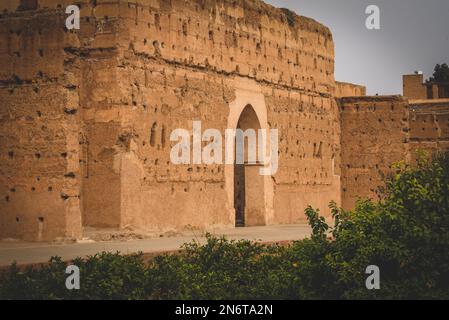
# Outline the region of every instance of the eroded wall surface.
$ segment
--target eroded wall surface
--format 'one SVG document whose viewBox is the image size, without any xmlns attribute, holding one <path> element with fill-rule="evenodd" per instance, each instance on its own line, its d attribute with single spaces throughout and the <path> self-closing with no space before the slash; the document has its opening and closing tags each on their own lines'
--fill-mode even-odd
<svg viewBox="0 0 449 320">
<path fill-rule="evenodd" d="M 203 129 L 216 128 L 223 132 L 228 126 L 233 109 L 253 103 L 263 127 L 280 129 L 280 167 L 277 175 L 263 179 L 266 224 L 304 222 L 304 208 L 310 204 L 328 214 L 327 205 L 331 200 L 340 201 L 340 122 L 338 108 L 332 95 L 335 90 L 332 34 L 329 29 L 308 18 L 295 16 L 291 11 L 276 9 L 259 1 L 97 1 L 76 1 L 81 8 L 81 30 L 65 31 L 65 8 L 71 1 L 38 0 L 29 2 L 13 1 L 1 5 L 2 40 L 1 60 L 10 67 L 2 71 L 1 156 L 6 160 L 2 166 L 1 237 L 15 237 L 42 240 L 58 237 L 80 237 L 81 226 L 142 228 L 161 231 L 189 227 L 232 226 L 235 222 L 234 206 L 228 168 L 224 165 L 173 165 L 170 161 L 170 134 L 175 128 L 191 129 L 193 120 L 201 120 Z"/>
<path fill-rule="evenodd" d="M 422 74 L 413 74 L 411 75 L 404 75 L 403 78 L 403 96 L 409 99 L 427 99 L 427 89 L 425 84 L 424 83 L 424 75 Z"/>
<path fill-rule="evenodd" d="M 366 88 L 365 86 L 342 82 L 336 81 L 335 84 L 335 90 L 333 95 L 337 98 L 345 97 L 349 97 L 366 96 Z"/>
<path fill-rule="evenodd" d="M 233 225 L 235 220 L 233 198 L 228 195 L 225 165 L 205 165 L 173 166 L 169 160 L 170 150 L 169 133 L 178 128 L 191 129 L 193 120 L 202 120 L 203 129 L 216 128 L 223 132 L 227 128 L 230 104 L 236 99 L 236 90 L 256 91 L 263 95 L 267 116 L 267 126 L 280 129 L 280 169 L 273 179 L 273 199 L 265 199 L 270 216 L 266 223 L 293 223 L 305 220 L 303 212 L 308 203 L 321 207 L 325 213 L 328 202 L 339 199 L 339 173 L 334 169 L 339 163 L 339 125 L 337 107 L 331 95 L 333 80 L 333 45 L 329 30 L 310 19 L 297 17 L 288 12 L 275 9 L 257 1 L 242 5 L 224 1 L 208 2 L 202 5 L 194 1 L 186 2 L 173 1 L 170 5 L 161 2 L 143 8 L 133 4 L 121 9 L 125 32 L 121 34 L 120 47 L 123 51 L 123 57 L 118 70 L 122 96 L 128 97 L 127 106 L 130 112 L 123 115 L 122 127 L 130 141 L 130 151 L 122 158 L 122 226 L 140 224 L 156 228 L 177 228 L 190 225 L 199 227 Z M 249 99 L 246 103 L 251 104 L 256 102 Z"/>
<path fill-rule="evenodd" d="M 410 136 L 412 161 L 416 161 L 416 157 L 418 156 L 420 151 L 424 151 L 428 155 L 434 154 L 442 151 L 449 150 L 449 100 L 423 100 L 419 101 L 410 101 Z"/>
<path fill-rule="evenodd" d="M 21 238 L 27 240 L 52 240 L 58 237 L 79 237 L 81 233 L 81 205 L 80 200 L 81 172 L 79 160 L 79 140 L 80 126 L 79 97 L 76 89 L 77 79 L 70 67 L 70 62 L 64 49 L 71 41 L 71 37 L 62 27 L 65 21 L 60 12 L 52 11 L 46 12 L 44 16 L 33 11 L 23 11 L 10 14 L 3 14 L 0 18 L 0 193 L 0 238 Z"/>
<path fill-rule="evenodd" d="M 392 165 L 401 161 L 410 162 L 410 115 L 408 101 L 400 96 L 386 96 L 382 97 L 341 98 L 340 103 L 342 136 L 341 140 L 342 150 L 342 204 L 345 209 L 353 209 L 357 198 L 369 198 L 377 201 L 381 195 L 380 190 L 385 184 L 385 180 L 392 171 Z"/>
<path fill-rule="evenodd" d="M 0 145 L 0 238 L 18 238 L 35 241 L 82 237 L 82 227 L 102 227 L 143 229 L 161 232 L 186 228 L 204 229 L 235 225 L 234 182 L 234 165 L 194 163 L 174 166 L 169 155 L 176 142 L 169 139 L 174 129 L 192 130 L 193 121 L 201 121 L 202 131 L 212 128 L 224 133 L 227 128 L 235 129 L 242 111 L 248 104 L 255 110 L 261 129 L 279 129 L 279 169 L 274 175 L 255 179 L 248 200 L 257 201 L 258 216 L 248 220 L 258 225 L 305 222 L 304 209 L 310 204 L 329 216 L 328 202 L 335 201 L 348 210 L 353 207 L 357 197 L 377 198 L 393 163 L 401 161 L 412 163 L 419 148 L 432 152 L 449 149 L 448 101 L 409 101 L 401 97 L 365 97 L 366 88 L 334 81 L 334 46 L 329 29 L 311 19 L 255 1 L 208 0 L 76 1 L 81 9 L 81 30 L 68 31 L 65 27 L 65 7 L 73 3 L 68 0 L 11 0 L 0 4 Z M 413 76 L 405 79 L 412 96 L 420 80 Z M 246 174 L 254 174 L 259 168 L 251 167 Z"/>
</svg>

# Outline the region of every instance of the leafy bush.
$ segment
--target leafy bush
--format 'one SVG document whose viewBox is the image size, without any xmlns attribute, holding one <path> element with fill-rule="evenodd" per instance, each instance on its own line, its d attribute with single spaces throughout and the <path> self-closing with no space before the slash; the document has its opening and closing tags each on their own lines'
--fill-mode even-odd
<svg viewBox="0 0 449 320">
<path fill-rule="evenodd" d="M 317 243 L 322 242 L 325 251 L 324 260 L 324 272 L 331 275 L 327 286 L 323 284 L 324 289 L 321 293 L 321 298 L 366 299 L 378 298 L 387 299 L 449 299 L 449 154 L 439 155 L 432 163 L 421 159 L 415 169 L 402 164 L 395 165 L 396 173 L 388 179 L 383 201 L 377 204 L 364 199 L 357 202 L 355 210 L 347 211 L 337 208 L 335 204 L 330 204 L 336 225 L 331 230 L 333 240 L 326 240 L 324 231 L 330 229 L 323 221 L 317 220 L 317 212 L 309 208 L 308 213 L 309 219 L 313 224 L 314 234 L 313 241 Z M 368 265 L 377 265 L 381 271 L 381 290 L 370 291 L 366 289 L 365 282 L 367 276 L 364 271 Z M 300 247 L 305 246 L 303 242 L 295 245 Z"/>
<path fill-rule="evenodd" d="M 75 259 L 72 263 L 80 268 L 81 289 L 71 291 L 66 288 L 66 272 L 67 263 L 58 258 L 52 258 L 49 264 L 36 268 L 29 267 L 22 271 L 15 265 L 4 271 L 0 275 L 0 299 L 36 299 L 40 300 L 49 299 L 141 299 L 148 297 L 147 288 L 148 269 L 141 254 L 137 255 L 123 256 L 116 254 L 103 253 L 86 259 Z"/>
<path fill-rule="evenodd" d="M 330 204 L 335 224 L 331 228 L 320 215 L 318 210 L 308 207 L 306 213 L 313 231 L 312 238 L 296 242 L 289 246 L 264 245 L 247 241 L 234 242 L 208 235 L 206 244 L 202 245 L 195 242 L 185 245 L 180 254 L 159 256 L 146 263 L 142 254 L 127 256 L 105 253 L 86 259 L 77 259 L 73 263 L 81 269 L 81 290 L 70 291 L 65 288 L 66 264 L 58 258 L 53 258 L 49 264 L 40 268 L 29 268 L 23 271 L 14 265 L 0 273 L 0 299 L 252 299 L 449 299 L 449 154 L 440 156 L 431 162 L 421 160 L 415 170 L 400 163 L 396 167 L 396 172 L 387 182 L 382 202 L 374 203 L 368 200 L 359 200 L 354 211 L 341 210 L 334 202 Z M 368 291 L 365 285 L 366 277 L 365 271 L 368 265 L 377 265 L 381 271 L 381 290 Z"/>
<path fill-rule="evenodd" d="M 150 282 L 153 287 L 153 298 L 161 299 L 258 299 L 276 297 L 277 292 L 273 292 L 272 284 L 279 282 L 272 271 L 279 270 L 283 248 L 276 246 L 267 246 L 247 241 L 241 241 L 237 242 L 229 241 L 224 238 L 215 238 L 209 235 L 207 243 L 202 246 L 197 243 L 185 244 L 183 253 L 178 256 L 161 256 L 150 262 Z"/>
<path fill-rule="evenodd" d="M 359 201 L 354 212 L 337 211 L 342 221 L 335 232 L 334 253 L 330 262 L 338 277 L 338 286 L 342 288 L 341 298 L 394 298 L 398 299 L 417 298 L 426 299 L 449 298 L 449 154 L 439 156 L 430 163 L 421 159 L 416 170 L 401 164 L 396 166 L 396 173 L 388 180 L 384 200 L 377 204 L 367 201 Z M 365 277 L 363 270 L 369 264 L 380 266 L 382 274 L 382 290 L 373 292 L 365 289 L 361 280 Z"/>
</svg>

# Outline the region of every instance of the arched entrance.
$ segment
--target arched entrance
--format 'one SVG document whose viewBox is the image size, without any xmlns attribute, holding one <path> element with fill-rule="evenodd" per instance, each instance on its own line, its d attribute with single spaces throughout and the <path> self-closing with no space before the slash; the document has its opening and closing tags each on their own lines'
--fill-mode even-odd
<svg viewBox="0 0 449 320">
<path fill-rule="evenodd" d="M 259 144 L 258 138 L 258 134 L 261 127 L 260 122 L 255 111 L 251 105 L 247 105 L 242 112 L 238 121 L 237 126 L 244 134 L 240 136 L 241 142 L 235 144 L 236 154 L 234 168 L 234 203 L 236 215 L 236 227 L 255 226 L 266 225 L 265 214 L 265 201 L 264 176 L 260 174 L 260 169 L 264 166 L 258 159 L 259 152 L 258 148 Z M 237 141 L 240 135 L 237 135 Z"/>
</svg>

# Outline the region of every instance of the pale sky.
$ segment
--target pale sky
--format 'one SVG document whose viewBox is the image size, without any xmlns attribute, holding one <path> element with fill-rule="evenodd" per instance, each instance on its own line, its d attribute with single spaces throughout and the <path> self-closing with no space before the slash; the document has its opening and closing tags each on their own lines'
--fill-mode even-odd
<svg viewBox="0 0 449 320">
<path fill-rule="evenodd" d="M 423 71 L 426 79 L 432 75 L 434 67 L 437 63 L 449 63 L 449 0 L 294 0 L 264 0 L 269 4 L 290 9 L 301 15 L 310 17 L 324 24 L 330 28 L 333 34 L 335 45 L 335 74 L 336 80 L 366 85 L 369 94 L 402 94 L 402 75 L 411 73 L 415 71 Z M 381 30 L 368 30 L 365 26 L 366 15 L 365 10 L 368 5 L 378 5 L 381 11 Z"/>
</svg>

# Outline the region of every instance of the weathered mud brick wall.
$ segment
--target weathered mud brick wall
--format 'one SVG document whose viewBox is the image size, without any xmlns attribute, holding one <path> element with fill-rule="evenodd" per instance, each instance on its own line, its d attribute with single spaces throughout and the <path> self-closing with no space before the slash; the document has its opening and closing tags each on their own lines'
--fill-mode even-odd
<svg viewBox="0 0 449 320">
<path fill-rule="evenodd" d="M 176 129 L 186 129 L 191 131 L 194 119 L 202 122 L 202 131 L 213 127 L 224 133 L 228 111 L 227 99 L 232 100 L 233 92 L 221 82 L 225 79 L 214 74 L 207 74 L 190 69 L 173 66 L 162 61 L 152 61 L 129 52 L 124 60 L 128 66 L 119 71 L 122 93 L 129 99 L 127 107 L 122 106 L 123 114 L 120 130 L 120 140 L 114 141 L 122 145 L 115 156 L 115 160 L 120 167 L 121 196 L 120 211 L 120 226 L 140 226 L 157 230 L 174 229 L 187 226 L 201 227 L 230 224 L 229 212 L 224 184 L 224 167 L 220 165 L 193 164 L 187 165 L 173 165 L 170 158 L 171 150 L 175 143 L 170 141 L 170 133 Z M 90 214 L 96 212 L 91 209 Z"/>
<path fill-rule="evenodd" d="M 71 42 L 72 35 L 64 31 L 64 17 L 59 10 L 51 10 L 44 12 L 29 10 L 36 8 L 31 1 L 24 1 L 17 11 L 18 3 L 13 1 L 1 2 L 0 31 L 0 198 L 0 238 L 20 238 L 28 240 L 52 240 L 58 237 L 73 238 L 81 236 L 81 223 L 79 146 L 80 116 L 78 112 L 79 102 L 77 91 L 77 79 L 68 67 L 68 57 L 64 49 L 67 44 Z"/>
<path fill-rule="evenodd" d="M 330 93 L 334 85 L 334 50 L 332 36 L 328 28 L 306 17 L 300 17 L 289 11 L 274 8 L 260 1 L 232 1 L 224 0 L 194 1 L 153 1 L 122 2 L 119 4 L 120 16 L 124 18 L 125 28 L 128 33 L 131 49 L 138 54 L 145 54 L 174 63 L 203 68 L 228 75 L 236 75 L 291 88 Z"/>
<path fill-rule="evenodd" d="M 43 240 L 58 237 L 80 237 L 82 226 L 107 227 L 137 227 L 159 231 L 187 227 L 232 226 L 235 222 L 232 170 L 229 166 L 195 164 L 175 167 L 170 161 L 170 133 L 177 128 L 191 129 L 193 120 L 202 120 L 203 129 L 215 128 L 221 131 L 236 125 L 241 111 L 248 104 L 254 108 L 261 127 L 280 129 L 280 170 L 274 177 L 263 178 L 260 202 L 265 210 L 265 223 L 292 223 L 304 220 L 303 209 L 310 204 L 325 211 L 330 200 L 340 200 L 340 125 L 338 108 L 332 95 L 335 91 L 333 41 L 329 29 L 310 19 L 269 6 L 260 1 L 165 1 L 160 0 L 136 1 L 76 1 L 81 9 L 81 29 L 71 32 L 65 30 L 65 8 L 71 1 L 40 0 L 36 1 L 11 1 L 1 5 L 1 63 L 7 66 L 1 73 L 1 158 L 1 190 L 4 200 L 1 204 L 1 236 Z"/>
<path fill-rule="evenodd" d="M 248 87 L 262 94 L 267 115 L 268 127 L 280 129 L 280 172 L 273 178 L 274 186 L 259 200 L 268 207 L 266 223 L 291 223 L 304 220 L 303 209 L 310 203 L 325 209 L 330 200 L 339 200 L 339 177 L 333 168 L 339 156 L 339 141 L 334 135 L 339 131 L 338 110 L 330 95 L 333 88 L 333 42 L 328 29 L 310 19 L 296 16 L 289 12 L 276 9 L 261 2 L 199 1 L 185 1 L 159 2 L 153 1 L 134 4 L 119 4 L 125 30 L 120 36 L 120 47 L 123 52 L 123 59 L 118 70 L 122 96 L 129 98 L 122 110 L 128 109 L 122 120 L 122 129 L 130 139 L 128 152 L 122 155 L 122 225 L 143 225 L 158 228 L 177 228 L 188 225 L 199 227 L 234 225 L 235 214 L 225 166 L 215 165 L 172 166 L 169 158 L 171 145 L 168 134 L 177 128 L 191 129 L 193 120 L 202 120 L 203 129 L 216 128 L 223 132 L 228 127 L 231 111 L 229 106 L 237 97 L 236 88 Z"/>
<path fill-rule="evenodd" d="M 424 84 L 424 75 L 422 74 L 412 74 L 410 75 L 404 75 L 403 78 L 403 96 L 409 99 L 427 99 L 427 89 L 425 85 Z"/>
<path fill-rule="evenodd" d="M 419 151 L 424 151 L 429 155 L 442 151 L 449 150 L 449 100 L 427 100 L 418 102 L 410 101 L 410 144 L 412 160 L 415 161 Z"/>
<path fill-rule="evenodd" d="M 274 177 L 275 199 L 275 215 L 277 223 L 291 223 L 304 222 L 304 210 L 309 204 L 319 208 L 325 215 L 329 214 L 327 208 L 331 200 L 341 203 L 340 188 L 340 128 L 338 114 L 338 106 L 333 98 L 294 92 L 276 90 L 271 94 L 267 94 L 266 99 L 269 110 L 269 122 L 271 127 L 278 128 L 280 136 L 279 153 L 279 173 Z"/>
<path fill-rule="evenodd" d="M 366 96 L 366 87 L 364 86 L 354 84 L 350 83 L 340 82 L 336 81 L 335 84 L 335 90 L 333 95 L 337 98 L 346 97 Z"/>
<path fill-rule="evenodd" d="M 341 98 L 340 103 L 342 136 L 341 140 L 342 150 L 342 198 L 343 208 L 352 209 L 358 197 L 379 200 L 379 187 L 385 186 L 385 179 L 391 171 L 391 165 L 400 161 L 410 162 L 410 134 L 408 100 L 398 96 L 386 96 L 382 97 Z"/>
</svg>

